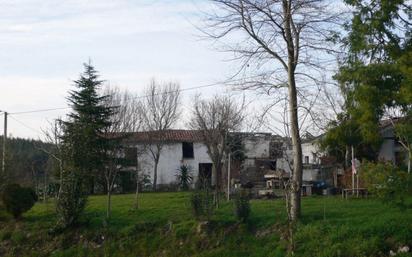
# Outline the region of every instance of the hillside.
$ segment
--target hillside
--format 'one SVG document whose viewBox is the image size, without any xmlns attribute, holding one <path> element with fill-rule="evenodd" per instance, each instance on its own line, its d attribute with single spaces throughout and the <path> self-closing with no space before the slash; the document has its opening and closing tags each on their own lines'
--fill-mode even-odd
<svg viewBox="0 0 412 257">
<path fill-rule="evenodd" d="M 7 138 L 6 157 L 6 170 L 8 178 L 11 183 L 17 183 L 33 187 L 39 184 L 44 180 L 44 176 L 49 169 L 48 156 L 45 152 L 39 149 L 47 149 L 51 147 L 51 145 L 37 140 L 17 138 Z M 2 152 L 2 145 L 3 138 L 0 136 L 0 152 Z"/>
</svg>

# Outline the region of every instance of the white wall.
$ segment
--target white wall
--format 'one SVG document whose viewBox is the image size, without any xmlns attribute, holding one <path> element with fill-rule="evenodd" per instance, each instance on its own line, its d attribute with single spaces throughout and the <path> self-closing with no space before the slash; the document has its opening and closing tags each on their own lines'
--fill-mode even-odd
<svg viewBox="0 0 412 257">
<path fill-rule="evenodd" d="M 304 168 L 303 170 L 302 179 L 304 181 L 314 181 L 319 179 L 319 169 L 308 169 Z"/>
<path fill-rule="evenodd" d="M 320 150 L 315 140 L 310 142 L 304 143 L 302 145 L 302 161 L 304 165 L 305 163 L 305 156 L 308 156 L 309 158 L 309 164 L 319 164 L 320 162 L 319 158 L 320 156 Z"/>
<path fill-rule="evenodd" d="M 285 150 L 284 155 L 284 157 L 276 159 L 276 169 L 280 171 L 284 171 L 290 174 L 291 172 L 291 167 L 293 159 L 293 151 L 291 150 Z"/>
<path fill-rule="evenodd" d="M 243 143 L 244 143 L 247 158 L 253 159 L 254 158 L 269 158 L 269 154 L 270 154 L 269 150 L 270 144 L 270 140 L 265 136 L 261 136 L 257 135 L 255 136 L 246 138 Z"/>
<path fill-rule="evenodd" d="M 182 142 L 177 142 L 175 143 L 169 143 L 164 145 L 161 154 L 159 161 L 158 167 L 157 184 L 168 184 L 176 182 L 176 176 L 179 167 L 183 164 L 189 165 L 192 169 L 194 180 L 196 182 L 199 171 L 199 163 L 212 163 L 207 153 L 207 149 L 205 145 L 197 142 L 193 143 L 194 159 L 183 159 L 182 146 Z M 145 153 L 139 156 L 139 160 L 141 171 L 145 174 L 149 174 L 152 181 L 154 176 L 154 162 L 148 149 Z M 136 145 L 141 149 L 142 149 L 142 145 Z"/>
<path fill-rule="evenodd" d="M 320 160 L 319 161 L 320 150 L 316 142 L 308 142 L 302 144 L 302 161 L 305 165 L 305 156 L 309 156 L 309 164 L 318 164 Z M 293 151 L 288 149 L 284 155 L 285 157 L 277 159 L 277 170 L 283 170 L 286 172 L 290 173 L 291 169 L 289 163 L 291 163 L 293 159 Z M 303 181 L 310 181 L 317 180 L 318 176 L 318 169 L 314 169 L 303 166 Z M 316 157 L 314 156 L 314 152 L 318 156 Z"/>
</svg>

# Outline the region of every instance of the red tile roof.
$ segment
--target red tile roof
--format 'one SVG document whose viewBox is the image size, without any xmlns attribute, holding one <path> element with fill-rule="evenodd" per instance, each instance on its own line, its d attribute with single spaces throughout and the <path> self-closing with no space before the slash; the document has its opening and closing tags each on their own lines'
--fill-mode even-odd
<svg viewBox="0 0 412 257">
<path fill-rule="evenodd" d="M 200 130 L 166 130 L 162 131 L 152 131 L 142 132 L 130 133 L 126 141 L 143 142 L 153 142 L 157 141 L 170 142 L 199 142 L 203 141 L 202 134 Z"/>
</svg>

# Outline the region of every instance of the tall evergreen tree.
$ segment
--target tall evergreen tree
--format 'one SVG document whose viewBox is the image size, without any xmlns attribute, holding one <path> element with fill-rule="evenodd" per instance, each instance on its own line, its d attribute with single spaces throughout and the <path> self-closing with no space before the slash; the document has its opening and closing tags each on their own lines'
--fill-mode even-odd
<svg viewBox="0 0 412 257">
<path fill-rule="evenodd" d="M 92 192 L 94 187 L 93 183 L 95 178 L 103 171 L 107 152 L 112 146 L 110 140 L 104 136 L 105 131 L 111 124 L 110 118 L 114 111 L 114 108 L 105 106 L 105 101 L 108 96 L 100 96 L 98 92 L 103 82 L 99 78 L 97 72 L 91 64 L 84 64 L 85 70 L 81 75 L 79 79 L 74 82 L 76 89 L 70 92 L 68 99 L 72 108 L 72 112 L 68 115 L 68 119 L 63 122 L 63 132 L 62 141 L 63 151 L 66 157 L 63 177 L 62 182 L 62 189 L 57 204 L 57 210 L 60 217 L 60 221 L 65 228 L 77 222 L 85 206 L 87 195 Z"/>
<path fill-rule="evenodd" d="M 103 82 L 99 78 L 97 72 L 90 63 L 84 64 L 85 70 L 81 75 L 79 80 L 73 81 L 77 89 L 70 92 L 68 99 L 73 110 L 68 116 L 68 121 L 64 122 L 65 128 L 65 141 L 70 143 L 72 150 L 70 155 L 73 167 L 83 173 L 82 175 L 90 181 L 94 178 L 95 172 L 102 168 L 107 150 L 111 145 L 107 137 L 103 136 L 106 130 L 111 124 L 110 118 L 114 111 L 114 107 L 109 107 L 105 105 L 105 101 L 108 96 L 101 96 L 98 92 Z M 93 189 L 93 184 L 90 184 L 90 193 Z"/>
</svg>

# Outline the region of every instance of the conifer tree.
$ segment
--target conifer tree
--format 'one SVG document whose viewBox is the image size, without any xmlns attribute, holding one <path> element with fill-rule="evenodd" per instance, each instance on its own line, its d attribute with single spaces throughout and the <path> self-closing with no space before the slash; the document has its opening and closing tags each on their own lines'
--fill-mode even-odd
<svg viewBox="0 0 412 257">
<path fill-rule="evenodd" d="M 94 187 L 93 183 L 103 169 L 107 153 L 112 144 L 108 138 L 103 135 L 107 127 L 111 126 L 110 117 L 114 113 L 114 108 L 105 106 L 104 102 L 107 96 L 100 96 L 98 92 L 103 82 L 99 78 L 97 72 L 91 64 L 84 64 L 85 71 L 81 74 L 79 79 L 74 82 L 76 89 L 70 92 L 68 100 L 72 108 L 67 120 L 63 122 L 63 135 L 62 140 L 63 150 L 66 157 L 63 177 L 61 194 L 57 203 L 57 209 L 62 225 L 66 227 L 76 223 L 85 206 L 87 195 L 92 192 Z"/>
<path fill-rule="evenodd" d="M 65 122 L 65 130 L 66 140 L 70 141 L 73 150 L 71 156 L 74 168 L 82 172 L 85 178 L 91 179 L 96 171 L 101 168 L 105 160 L 105 155 L 106 151 L 110 146 L 109 140 L 103 136 L 107 128 L 111 125 L 110 116 L 113 114 L 114 108 L 105 106 L 105 99 L 109 96 L 101 96 L 98 91 L 104 81 L 99 80 L 99 76 L 93 66 L 90 64 L 84 64 L 85 70 L 81 75 L 79 80 L 74 81 L 77 90 L 71 91 L 68 98 L 73 110 L 68 116 L 69 120 Z M 90 188 L 91 193 L 94 188 Z"/>
</svg>

